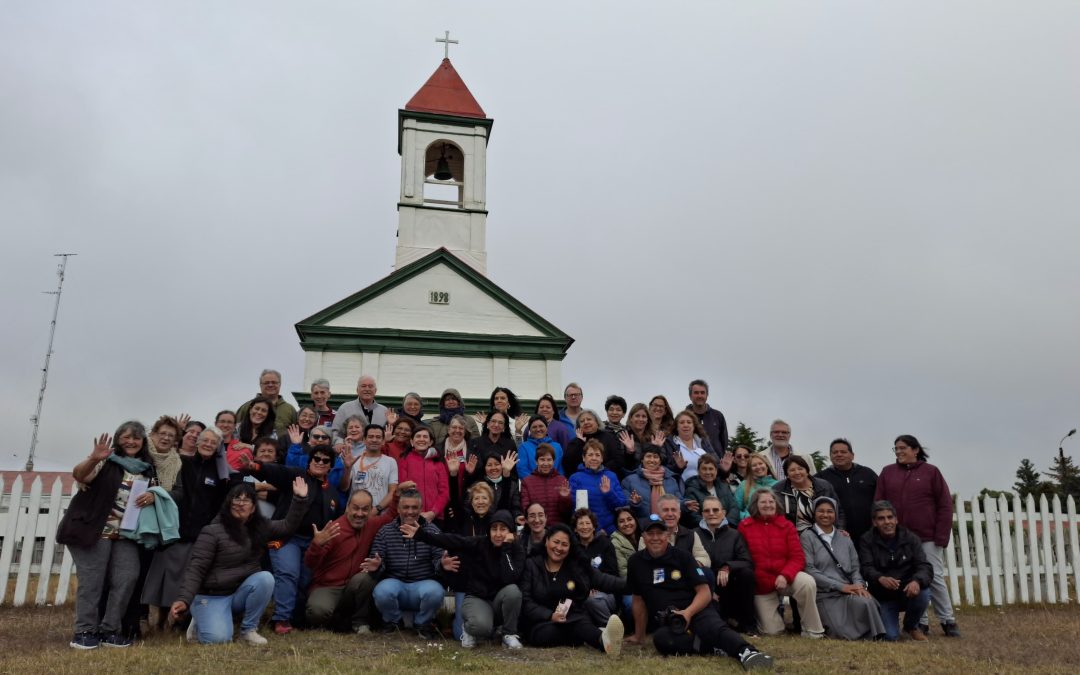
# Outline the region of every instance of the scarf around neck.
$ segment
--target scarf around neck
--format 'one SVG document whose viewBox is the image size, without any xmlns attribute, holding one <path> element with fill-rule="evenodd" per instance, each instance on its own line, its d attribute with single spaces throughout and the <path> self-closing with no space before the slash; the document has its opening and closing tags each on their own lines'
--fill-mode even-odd
<svg viewBox="0 0 1080 675">
<path fill-rule="evenodd" d="M 110 461 L 117 464 L 130 474 L 143 474 L 151 468 L 151 465 L 135 457 L 129 457 L 113 454 L 108 457 L 108 461 Z"/>
</svg>

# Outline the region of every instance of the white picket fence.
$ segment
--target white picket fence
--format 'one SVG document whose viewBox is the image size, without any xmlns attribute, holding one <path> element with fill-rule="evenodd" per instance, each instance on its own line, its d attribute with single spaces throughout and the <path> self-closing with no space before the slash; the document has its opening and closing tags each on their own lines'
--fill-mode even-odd
<svg viewBox="0 0 1080 675">
<path fill-rule="evenodd" d="M 1033 602 L 1060 603 L 1076 602 L 1080 592 L 1076 565 L 1080 562 L 1080 526 L 1073 497 L 1067 498 L 1064 514 L 1060 499 L 1041 497 L 1037 506 L 1034 498 L 1012 499 L 956 500 L 954 521 L 955 533 L 945 555 L 951 597 L 956 605 L 998 605 Z M 62 604 L 67 601 L 74 563 L 69 551 L 55 543 L 55 533 L 61 516 L 72 496 L 63 494 L 62 482 L 57 478 L 48 494 L 44 494 L 41 477 L 35 478 L 26 494 L 21 476 L 16 478 L 8 493 L 0 477 L 0 577 L 8 582 L 0 585 L 0 605 L 8 601 L 8 587 L 12 578 L 16 579 L 10 603 L 16 606 L 25 605 L 32 575 L 37 582 L 34 604 Z M 48 589 L 53 579 L 58 582 L 50 600 Z"/>
</svg>

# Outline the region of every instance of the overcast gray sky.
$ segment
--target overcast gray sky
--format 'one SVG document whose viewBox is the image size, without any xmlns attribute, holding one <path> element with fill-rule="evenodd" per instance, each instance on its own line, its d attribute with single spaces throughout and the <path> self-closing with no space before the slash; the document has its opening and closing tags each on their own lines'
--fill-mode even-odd
<svg viewBox="0 0 1080 675">
<path fill-rule="evenodd" d="M 443 52 L 432 40 L 448 28 L 461 42 L 450 58 L 495 125 L 489 151 L 488 276 L 578 340 L 563 365 L 564 378 L 581 381 L 589 406 L 618 391 L 633 402 L 663 392 L 682 406 L 689 378 L 708 378 L 714 406 L 763 432 L 777 415 L 790 421 L 797 450 L 824 449 L 835 435 L 851 438 L 859 461 L 880 470 L 898 433 L 918 435 L 955 491 L 1010 486 L 1020 457 L 1046 468 L 1062 434 L 1080 423 L 1078 212 L 1080 205 L 1080 6 L 1073 2 L 672 3 L 336 2 L 36 2 L 0 3 L 0 290 L 4 315 L 0 415 L 9 440 L 0 467 L 24 464 L 50 317 L 56 252 L 78 252 L 69 266 L 38 450 L 38 469 L 66 469 L 89 451 L 91 437 L 132 416 L 149 422 L 163 412 L 186 411 L 203 420 L 250 397 L 263 366 L 282 369 L 288 392 L 300 387 L 304 363 L 293 324 L 392 271 L 400 163 L 396 150 L 396 112 L 436 69 Z"/>
</svg>

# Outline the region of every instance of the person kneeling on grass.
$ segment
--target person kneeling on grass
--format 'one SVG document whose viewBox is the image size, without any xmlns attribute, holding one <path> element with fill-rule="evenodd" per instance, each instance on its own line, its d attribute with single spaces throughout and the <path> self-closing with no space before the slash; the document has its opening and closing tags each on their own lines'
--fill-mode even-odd
<svg viewBox="0 0 1080 675">
<path fill-rule="evenodd" d="M 178 598 L 171 606 L 171 615 L 175 620 L 190 609 L 197 639 L 202 644 L 224 643 L 233 640 L 233 615 L 242 614 L 240 640 L 250 645 L 263 645 L 268 642 L 256 630 L 260 619 L 271 598 L 274 587 L 273 575 L 259 568 L 268 541 L 289 536 L 301 522 L 308 508 L 308 485 L 302 477 L 296 477 L 292 485 L 292 499 L 285 519 L 268 521 L 257 511 L 255 489 L 251 483 L 241 483 L 232 488 L 226 496 L 219 515 L 212 523 L 203 528 L 192 548 L 184 580 Z"/>
<path fill-rule="evenodd" d="M 507 510 L 499 510 L 491 517 L 488 535 L 464 536 L 423 530 L 417 522 L 402 522 L 399 529 L 406 539 L 414 538 L 419 541 L 445 548 L 449 552 L 458 553 L 465 559 L 461 562 L 467 570 L 466 595 L 461 607 L 463 618 L 462 647 L 468 649 L 475 647 L 477 638 L 487 638 L 493 635 L 497 622 L 501 621 L 504 647 L 519 650 L 522 646 L 518 636 L 518 620 L 521 609 L 522 596 L 518 584 L 523 572 L 525 557 L 522 546 L 516 541 L 514 520 Z"/>
<path fill-rule="evenodd" d="M 739 660 L 744 669 L 772 669 L 772 657 L 758 651 L 732 630 L 720 616 L 713 600 L 705 570 L 699 567 L 691 554 L 669 545 L 667 526 L 661 518 L 654 514 L 642 521 L 644 549 L 631 556 L 628 562 L 626 591 L 633 595 L 632 606 L 636 632 L 626 640 L 632 644 L 643 644 L 650 616 L 658 626 L 654 634 L 654 645 L 662 655 L 694 654 L 725 654 Z"/>
</svg>

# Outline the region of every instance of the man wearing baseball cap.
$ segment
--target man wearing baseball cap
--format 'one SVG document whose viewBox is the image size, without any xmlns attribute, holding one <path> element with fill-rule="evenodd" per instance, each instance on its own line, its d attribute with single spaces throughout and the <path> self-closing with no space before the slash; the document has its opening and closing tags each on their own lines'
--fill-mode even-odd
<svg viewBox="0 0 1080 675">
<path fill-rule="evenodd" d="M 739 660 L 744 669 L 772 669 L 773 659 L 746 642 L 721 618 L 713 601 L 706 573 L 699 567 L 691 554 L 670 546 L 666 523 L 653 513 L 639 522 L 646 548 L 632 555 L 628 561 L 626 592 L 633 594 L 632 607 L 636 632 L 626 640 L 632 644 L 643 644 L 650 617 L 655 620 L 654 645 L 661 654 L 725 654 Z"/>
</svg>

